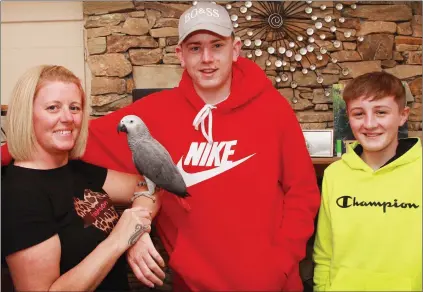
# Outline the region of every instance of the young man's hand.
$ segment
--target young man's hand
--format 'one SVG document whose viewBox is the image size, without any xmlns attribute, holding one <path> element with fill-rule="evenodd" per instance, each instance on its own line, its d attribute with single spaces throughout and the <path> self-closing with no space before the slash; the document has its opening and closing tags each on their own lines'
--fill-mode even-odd
<svg viewBox="0 0 423 292">
<path fill-rule="evenodd" d="M 149 233 L 144 233 L 141 237 L 133 246 L 128 249 L 127 254 L 127 260 L 135 275 L 142 283 L 150 287 L 154 287 L 156 285 L 163 285 L 163 281 L 165 277 L 165 274 L 162 269 L 165 265 L 164 260 L 157 251 L 152 241 Z"/>
</svg>

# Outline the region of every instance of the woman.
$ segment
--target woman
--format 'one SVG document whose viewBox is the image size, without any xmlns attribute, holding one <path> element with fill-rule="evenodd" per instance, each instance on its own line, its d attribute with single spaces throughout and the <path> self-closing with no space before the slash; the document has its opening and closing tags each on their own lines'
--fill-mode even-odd
<svg viewBox="0 0 423 292">
<path fill-rule="evenodd" d="M 80 81 L 72 72 L 61 66 L 40 66 L 30 70 L 23 75 L 15 87 L 8 112 L 8 146 L 13 159 L 2 182 L 2 253 L 6 258 L 16 290 L 61 290 L 127 290 L 128 286 L 125 260 L 122 256 L 129 247 L 136 242 L 143 233 L 150 230 L 152 212 L 158 211 L 152 202 L 142 204 L 148 208 L 135 207 L 125 210 L 120 219 L 112 204 L 130 204 L 133 193 L 142 189 L 137 184 L 140 180 L 139 176 L 125 174 L 91 165 L 76 159 L 84 153 L 88 132 L 87 102 Z M 148 198 L 138 198 L 134 203 L 141 202 Z"/>
</svg>

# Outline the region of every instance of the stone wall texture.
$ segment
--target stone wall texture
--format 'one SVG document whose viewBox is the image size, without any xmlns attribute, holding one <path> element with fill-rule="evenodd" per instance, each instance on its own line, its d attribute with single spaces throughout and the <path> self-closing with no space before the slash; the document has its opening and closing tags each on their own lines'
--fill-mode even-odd
<svg viewBox="0 0 423 292">
<path fill-rule="evenodd" d="M 84 7 L 87 56 L 87 62 L 92 74 L 91 86 L 92 116 L 102 115 L 132 103 L 131 91 L 134 87 L 142 88 L 172 87 L 177 85 L 182 72 L 175 52 L 178 36 L 178 18 L 193 2 L 164 2 L 86 1 Z M 324 59 L 317 64 L 325 78 L 323 85 L 329 85 L 335 83 L 346 83 L 352 78 L 370 71 L 386 71 L 409 83 L 414 100 L 411 106 L 411 113 L 409 123 L 409 131 L 422 131 L 421 101 L 422 91 L 422 2 L 366 1 L 358 1 L 356 9 L 346 9 L 341 12 L 346 19 L 342 26 L 351 30 L 353 37 L 346 39 L 341 32 L 334 36 L 342 42 L 340 49 L 327 46 L 342 68 L 347 68 L 351 71 L 346 77 L 339 73 L 339 67 Z M 323 129 L 332 127 L 333 117 L 330 97 L 326 98 L 313 77 L 296 72 L 295 78 L 299 86 L 293 91 L 289 86 L 289 82 L 279 83 L 275 82 L 276 68 L 265 67 L 264 63 L 266 51 L 262 57 L 255 59 L 256 63 L 265 70 L 275 86 L 288 101 L 296 112 L 303 129 Z M 330 12 L 339 13 L 333 10 L 334 4 L 339 2 L 325 1 Z M 359 42 L 355 36 L 364 36 L 364 41 Z M 352 1 L 339 1 L 346 4 Z"/>
</svg>

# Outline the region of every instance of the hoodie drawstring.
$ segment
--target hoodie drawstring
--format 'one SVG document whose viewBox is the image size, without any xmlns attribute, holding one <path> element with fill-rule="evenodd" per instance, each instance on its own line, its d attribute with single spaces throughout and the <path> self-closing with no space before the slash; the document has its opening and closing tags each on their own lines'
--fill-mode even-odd
<svg viewBox="0 0 423 292">
<path fill-rule="evenodd" d="M 201 130 L 204 137 L 208 142 L 209 143 L 213 143 L 212 132 L 212 110 L 216 108 L 216 106 L 210 104 L 206 104 L 198 113 L 195 118 L 193 122 L 193 125 L 197 131 L 198 129 L 198 125 L 202 124 L 201 125 Z M 208 132 L 206 132 L 204 122 L 207 117 L 208 119 Z"/>
</svg>

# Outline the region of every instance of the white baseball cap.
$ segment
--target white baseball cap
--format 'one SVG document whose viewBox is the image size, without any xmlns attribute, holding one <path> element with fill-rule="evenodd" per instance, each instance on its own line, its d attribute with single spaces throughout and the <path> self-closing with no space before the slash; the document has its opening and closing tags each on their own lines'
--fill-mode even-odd
<svg viewBox="0 0 423 292">
<path fill-rule="evenodd" d="M 225 8 L 217 4 L 208 2 L 199 2 L 187 10 L 182 14 L 179 20 L 179 39 L 178 44 L 181 44 L 188 35 L 199 30 L 205 30 L 210 31 L 225 37 L 231 36 L 234 31 L 232 22 L 228 13 Z"/>
</svg>

